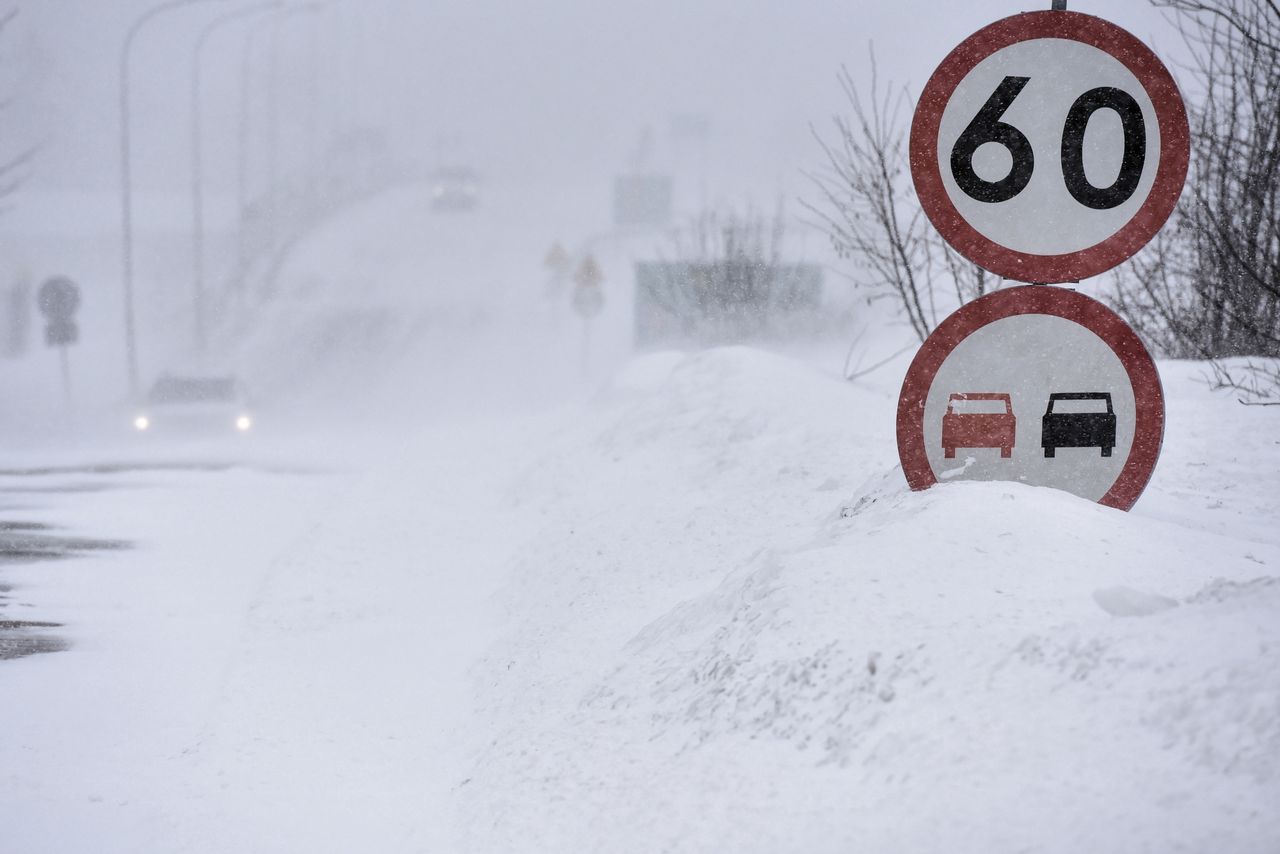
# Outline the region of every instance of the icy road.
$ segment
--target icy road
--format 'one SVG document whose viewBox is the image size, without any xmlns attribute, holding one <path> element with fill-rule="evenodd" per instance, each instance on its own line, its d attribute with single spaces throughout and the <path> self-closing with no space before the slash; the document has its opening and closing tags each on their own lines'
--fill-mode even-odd
<svg viewBox="0 0 1280 854">
<path fill-rule="evenodd" d="M 252 443 L 151 447 L 105 438 L 68 447 L 38 436 L 2 458 L 3 520 L 117 546 L 0 567 L 0 619 L 55 623 L 69 649 L 0 662 L 0 852 L 995 852 L 1280 851 L 1280 410 L 1244 407 L 1205 388 L 1196 364 L 1162 364 L 1169 414 L 1164 456 L 1149 491 L 1128 515 L 1047 490 L 1004 484 L 950 484 L 911 494 L 896 467 L 892 417 L 906 356 L 859 385 L 838 381 L 828 361 L 742 348 L 640 356 L 577 387 L 571 323 L 519 359 L 482 360 L 485 347 L 533 324 L 533 308 L 498 312 L 499 300 L 428 304 L 416 316 L 377 312 L 378 287 L 408 289 L 413 255 L 439 249 L 397 232 L 428 232 L 409 197 L 399 212 L 345 225 L 357 248 L 319 239 L 285 276 L 318 307 L 290 323 L 297 335 L 323 338 L 347 297 L 315 300 L 315 292 L 377 258 L 383 274 L 365 288 L 364 316 L 390 350 L 347 349 L 325 371 L 339 377 L 362 357 L 390 360 L 385 382 L 342 398 L 351 415 L 340 428 L 292 432 L 283 414 Z M 512 272 L 480 264 L 484 248 L 447 233 L 438 239 L 497 282 Z M 318 407 L 328 388 L 305 385 L 300 364 L 275 379 Z"/>
</svg>

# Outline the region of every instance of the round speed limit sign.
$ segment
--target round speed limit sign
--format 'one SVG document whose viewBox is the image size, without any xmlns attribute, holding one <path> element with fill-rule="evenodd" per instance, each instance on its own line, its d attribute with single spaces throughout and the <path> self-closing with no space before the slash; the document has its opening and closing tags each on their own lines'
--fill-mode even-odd
<svg viewBox="0 0 1280 854">
<path fill-rule="evenodd" d="M 987 26 L 964 41 L 946 57 L 925 86 L 913 119 L 910 142 L 911 172 L 922 207 L 939 232 L 956 250 L 983 268 L 1006 278 L 1038 284 L 1074 281 L 1106 271 L 1133 255 L 1157 233 L 1173 210 L 1186 180 L 1190 133 L 1184 106 L 1171 74 L 1149 48 L 1126 31 L 1094 16 L 1064 11 L 1042 11 L 1016 15 Z"/>
</svg>

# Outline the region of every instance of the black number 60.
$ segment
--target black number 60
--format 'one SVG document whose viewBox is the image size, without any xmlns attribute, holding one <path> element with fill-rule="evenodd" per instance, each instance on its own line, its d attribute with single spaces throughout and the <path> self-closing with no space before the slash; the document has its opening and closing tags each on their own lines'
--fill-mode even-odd
<svg viewBox="0 0 1280 854">
<path fill-rule="evenodd" d="M 1086 92 L 1076 99 L 1066 115 L 1061 142 L 1061 160 L 1065 186 L 1075 200 L 1084 206 L 1099 210 L 1115 208 L 1132 197 L 1141 178 L 1146 156 L 1146 127 L 1139 104 L 1127 92 L 1113 87 L 1097 87 Z M 1006 76 L 958 138 L 951 152 L 950 163 L 955 181 L 962 191 L 977 201 L 992 203 L 1007 201 L 1022 192 L 1030 181 L 1035 165 L 1032 145 L 1021 131 L 1000 119 L 1031 78 Z M 1085 132 L 1092 115 L 1100 109 L 1112 109 L 1120 118 L 1124 140 L 1122 163 L 1116 180 L 1109 187 L 1097 187 L 1089 182 L 1083 166 L 1083 144 Z M 1012 157 L 1012 167 L 1005 177 L 997 181 L 988 181 L 978 176 L 973 167 L 973 155 L 978 148 L 990 141 L 1006 147 Z"/>
</svg>

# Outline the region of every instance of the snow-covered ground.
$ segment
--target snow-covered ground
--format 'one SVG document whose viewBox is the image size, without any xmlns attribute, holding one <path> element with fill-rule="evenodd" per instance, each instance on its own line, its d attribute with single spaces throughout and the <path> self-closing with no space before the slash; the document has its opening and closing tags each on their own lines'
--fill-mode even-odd
<svg viewBox="0 0 1280 854">
<path fill-rule="evenodd" d="M 1280 844 L 1280 598 L 1276 414 L 1207 393 L 1187 365 L 1164 365 L 1172 403 L 1166 456 L 1147 498 L 1129 515 L 1052 491 L 1013 484 L 960 483 L 911 494 L 893 463 L 891 387 L 855 388 L 780 357 L 730 348 L 677 359 L 654 355 L 634 364 L 556 451 L 530 469 L 516 494 L 546 520 L 543 535 L 519 556 L 502 598 L 515 629 L 486 656 L 479 683 L 496 741 L 482 756 L 462 799 L 469 850 L 1050 851 L 1275 851 Z"/>
<path fill-rule="evenodd" d="M 268 414 L 256 442 L 141 445 L 82 424 L 63 432 L 24 431 L 0 457 L 0 521 L 53 524 L 55 533 L 121 541 L 128 547 L 0 567 L 0 619 L 56 622 L 70 649 L 0 663 L 0 851 L 561 852 L 569 851 L 988 852 L 1280 851 L 1280 413 L 1208 391 L 1195 364 L 1161 364 L 1169 411 L 1164 453 L 1148 491 L 1130 514 L 1021 484 L 954 483 L 912 494 L 897 470 L 893 410 L 908 354 L 856 384 L 837 379 L 838 360 L 816 345 L 779 352 L 737 347 L 626 358 L 625 250 L 604 257 L 610 301 L 584 384 L 574 319 L 547 310 L 538 266 L 549 236 L 516 216 L 491 216 L 488 236 L 431 218 L 410 193 L 321 235 L 288 266 L 270 330 L 295 329 L 297 349 L 266 331 L 242 344 L 240 370 L 270 365 L 255 385 L 306 404 Z M 352 309 L 351 283 L 362 267 L 376 271 L 379 285 L 359 284 L 368 338 L 335 342 L 325 324 Z M 440 280 L 474 287 L 473 297 L 441 298 Z M 330 384 L 308 384 L 307 361 L 319 363 Z M 381 366 L 378 381 L 361 381 L 360 360 Z"/>
</svg>

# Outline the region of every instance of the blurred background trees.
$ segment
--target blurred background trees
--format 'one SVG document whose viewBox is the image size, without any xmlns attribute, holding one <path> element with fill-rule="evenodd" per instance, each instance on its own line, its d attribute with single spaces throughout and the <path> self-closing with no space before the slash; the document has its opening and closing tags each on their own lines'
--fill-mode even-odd
<svg viewBox="0 0 1280 854">
<path fill-rule="evenodd" d="M 11 133 L 7 132 L 0 139 L 0 214 L 7 210 L 12 196 L 26 179 L 36 152 L 36 146 L 15 141 Z M 8 8 L 0 8 L 0 57 L 4 56 L 11 31 L 19 13 L 19 8 L 15 6 Z M 6 89 L 0 90 L 0 120 L 9 131 L 13 128 L 12 122 L 6 121 L 14 93 L 7 88 L 13 83 L 6 74 L 3 82 Z"/>
<path fill-rule="evenodd" d="M 717 344 L 763 339 L 811 330 L 819 320 L 822 286 L 821 268 L 816 265 L 786 262 L 784 213 L 780 208 L 770 217 L 750 208 L 745 211 L 706 209 L 671 237 L 672 260 L 638 263 L 636 267 L 636 339 L 641 346 L 684 343 Z"/>
<path fill-rule="evenodd" d="M 880 84 L 873 56 L 865 93 L 846 68 L 840 71 L 839 81 L 849 103 L 850 115 L 834 117 L 834 139 L 828 140 L 815 129 L 814 134 L 825 155 L 825 165 L 811 175 L 821 201 L 805 205 L 827 233 L 838 257 L 853 262 L 855 285 L 869 289 L 869 299 L 890 299 L 922 342 L 942 318 L 960 305 L 985 293 L 998 279 L 957 254 L 930 225 L 915 196 L 909 172 L 908 153 L 908 127 L 913 104 L 905 89 Z"/>
</svg>

